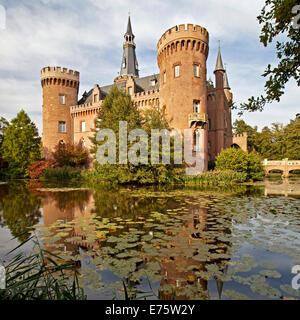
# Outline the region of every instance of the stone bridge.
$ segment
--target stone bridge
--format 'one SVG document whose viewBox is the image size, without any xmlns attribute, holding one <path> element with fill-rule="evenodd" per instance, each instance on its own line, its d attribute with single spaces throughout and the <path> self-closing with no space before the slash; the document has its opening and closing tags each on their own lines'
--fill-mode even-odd
<svg viewBox="0 0 300 320">
<path fill-rule="evenodd" d="M 300 170 L 300 160 L 291 160 L 287 159 L 279 160 L 272 160 L 264 159 L 263 164 L 267 176 L 269 175 L 270 171 L 274 170 L 278 170 L 282 171 L 284 177 L 287 177 L 291 171 L 296 170 Z"/>
</svg>

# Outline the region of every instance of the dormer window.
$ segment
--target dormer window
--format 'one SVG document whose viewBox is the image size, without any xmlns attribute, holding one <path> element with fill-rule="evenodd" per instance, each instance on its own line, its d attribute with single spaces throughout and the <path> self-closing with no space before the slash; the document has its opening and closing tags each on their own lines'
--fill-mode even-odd
<svg viewBox="0 0 300 320">
<path fill-rule="evenodd" d="M 152 79 L 151 81 L 150 79 L 151 85 L 151 86 L 155 86 L 156 84 L 156 79 Z"/>
<path fill-rule="evenodd" d="M 98 94 L 94 94 L 94 100 L 95 104 L 97 102 L 99 102 L 99 95 Z"/>
</svg>

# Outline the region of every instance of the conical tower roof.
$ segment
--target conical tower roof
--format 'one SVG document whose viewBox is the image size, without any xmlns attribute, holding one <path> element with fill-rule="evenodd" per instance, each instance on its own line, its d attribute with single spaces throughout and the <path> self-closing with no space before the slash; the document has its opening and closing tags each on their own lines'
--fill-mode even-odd
<svg viewBox="0 0 300 320">
<path fill-rule="evenodd" d="M 220 44 L 218 50 L 218 55 L 216 65 L 214 72 L 220 71 L 224 71 L 225 73 L 225 71 L 222 60 L 220 46 Z"/>
<path fill-rule="evenodd" d="M 127 29 L 125 34 L 124 37 L 125 40 L 123 46 L 123 54 L 121 68 L 120 72 L 120 76 L 125 76 L 123 75 L 138 77 L 139 75 L 138 64 L 135 49 L 136 47 L 134 41 L 135 36 L 134 35 L 132 31 L 131 20 L 129 15 L 128 20 Z"/>
<path fill-rule="evenodd" d="M 230 90 L 232 88 L 230 88 L 227 74 L 227 70 L 225 70 L 224 79 L 224 89 L 226 89 Z"/>
<path fill-rule="evenodd" d="M 129 15 L 128 20 L 127 30 L 126 34 L 131 35 L 133 35 L 132 30 L 130 17 Z"/>
</svg>

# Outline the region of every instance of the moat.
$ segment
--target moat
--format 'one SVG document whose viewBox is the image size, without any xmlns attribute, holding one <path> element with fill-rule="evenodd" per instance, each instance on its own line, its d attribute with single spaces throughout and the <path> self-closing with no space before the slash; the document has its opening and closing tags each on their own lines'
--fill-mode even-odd
<svg viewBox="0 0 300 320">
<path fill-rule="evenodd" d="M 300 264 L 300 178 L 291 178 L 287 180 L 270 179 L 256 185 L 237 185 L 227 188 L 184 187 L 128 187 L 98 186 L 93 189 L 74 184 L 62 187 L 51 183 L 39 183 L 17 182 L 0 185 L 0 261 L 9 258 L 3 255 L 29 237 L 34 232 L 44 248 L 70 261 L 75 260 L 80 272 L 79 282 L 85 289 L 88 299 L 124 299 L 123 283 L 132 298 L 146 297 L 152 299 L 300 299 L 300 290 L 292 290 L 291 283 L 294 276 L 291 272 L 292 267 Z M 27 243 L 25 247 L 29 253 L 32 244 Z"/>
</svg>

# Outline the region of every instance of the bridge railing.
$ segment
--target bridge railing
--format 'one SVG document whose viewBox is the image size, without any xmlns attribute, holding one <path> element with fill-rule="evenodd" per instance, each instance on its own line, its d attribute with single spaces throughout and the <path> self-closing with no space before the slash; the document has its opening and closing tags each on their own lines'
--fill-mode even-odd
<svg viewBox="0 0 300 320">
<path fill-rule="evenodd" d="M 291 160 L 287 159 L 279 160 L 272 160 L 264 159 L 263 164 L 265 166 L 297 166 L 299 165 L 300 167 L 300 160 Z"/>
</svg>

